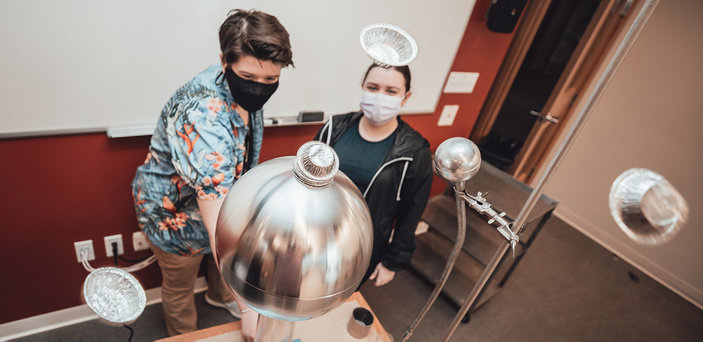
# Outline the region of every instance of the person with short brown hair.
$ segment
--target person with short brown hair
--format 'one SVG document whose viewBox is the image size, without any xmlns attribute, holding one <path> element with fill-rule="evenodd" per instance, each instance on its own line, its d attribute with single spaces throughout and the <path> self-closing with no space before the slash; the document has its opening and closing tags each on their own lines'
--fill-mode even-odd
<svg viewBox="0 0 703 342">
<path fill-rule="evenodd" d="M 197 330 L 197 317 L 193 293 L 196 278 L 201 260 L 206 254 L 209 263 L 208 290 L 204 297 L 209 304 L 227 309 L 232 315 L 242 320 L 242 333 L 246 341 L 253 341 L 257 324 L 258 314 L 236 299 L 224 282 L 210 255 L 213 249 L 217 215 L 225 197 L 238 195 L 229 191 L 236 180 L 245 172 L 257 164 L 262 143 L 263 123 L 262 106 L 277 89 L 281 69 L 293 64 L 288 33 L 275 17 L 260 11 L 233 10 L 219 29 L 221 55 L 220 62 L 207 68 L 177 90 L 163 108 L 150 144 L 146 160 L 137 170 L 132 185 L 132 192 L 139 226 L 145 234 L 158 261 L 162 275 L 162 296 L 165 321 L 169 336 Z"/>
</svg>

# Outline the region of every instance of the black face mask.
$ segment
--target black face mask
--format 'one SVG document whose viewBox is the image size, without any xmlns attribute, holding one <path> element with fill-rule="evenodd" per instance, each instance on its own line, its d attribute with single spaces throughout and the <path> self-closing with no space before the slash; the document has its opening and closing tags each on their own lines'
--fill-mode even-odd
<svg viewBox="0 0 703 342">
<path fill-rule="evenodd" d="M 279 83 L 266 84 L 240 78 L 229 66 L 225 68 L 225 73 L 224 75 L 235 102 L 250 113 L 259 110 L 267 101 L 270 97 L 277 89 Z"/>
</svg>

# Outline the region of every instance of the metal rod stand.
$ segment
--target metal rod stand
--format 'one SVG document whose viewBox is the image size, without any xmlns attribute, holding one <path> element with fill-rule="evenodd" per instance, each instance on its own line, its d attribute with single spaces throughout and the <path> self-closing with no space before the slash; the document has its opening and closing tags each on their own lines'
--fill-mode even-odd
<svg viewBox="0 0 703 342">
<path fill-rule="evenodd" d="M 463 246 L 466 234 L 466 213 L 465 204 L 462 198 L 465 183 L 461 182 L 454 186 L 457 211 L 458 228 L 457 232 L 456 241 L 448 259 L 439 281 L 435 287 L 429 298 L 415 319 L 405 332 L 402 339 L 403 342 L 407 341 L 412 335 L 419 324 L 425 316 L 433 304 L 444 287 Z"/>
<path fill-rule="evenodd" d="M 524 224 L 528 215 L 534 207 L 554 172 L 561 162 L 588 118 L 607 86 L 614 76 L 617 69 L 621 64 L 632 45 L 659 1 L 660 0 L 646 0 L 612 57 L 598 81 L 586 100 L 586 104 L 582 109 L 567 136 L 553 158 L 518 215 L 513 226 L 513 230 L 517 230 Z M 509 246 L 507 242 L 502 242 L 497 252 L 485 270 L 448 328 L 442 341 L 448 342 L 460 322 L 485 286 Z"/>
</svg>

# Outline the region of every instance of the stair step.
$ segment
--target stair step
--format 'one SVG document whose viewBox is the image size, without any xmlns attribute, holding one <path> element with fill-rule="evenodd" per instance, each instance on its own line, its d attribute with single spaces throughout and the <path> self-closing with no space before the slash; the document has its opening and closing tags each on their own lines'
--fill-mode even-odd
<svg viewBox="0 0 703 342">
<path fill-rule="evenodd" d="M 434 232 L 429 232 L 417 236 L 417 248 L 411 261 L 412 267 L 430 282 L 435 284 L 438 282 L 449 255 L 453 246 L 453 242 Z M 465 252 L 461 252 L 442 292 L 446 296 L 458 306 L 462 304 L 470 293 L 485 268 L 480 262 Z M 479 299 L 474 305 L 474 309 L 478 307 L 499 290 L 495 282 L 490 282 Z"/>
</svg>

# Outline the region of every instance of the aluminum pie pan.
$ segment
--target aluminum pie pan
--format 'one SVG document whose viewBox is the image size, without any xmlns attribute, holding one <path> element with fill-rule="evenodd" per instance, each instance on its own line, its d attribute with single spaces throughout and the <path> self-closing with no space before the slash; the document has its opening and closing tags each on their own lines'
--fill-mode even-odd
<svg viewBox="0 0 703 342">
<path fill-rule="evenodd" d="M 689 211 L 687 202 L 676 189 L 662 176 L 650 170 L 641 168 L 633 168 L 622 173 L 613 183 L 609 195 L 609 208 L 612 216 L 619 227 L 628 237 L 638 243 L 648 245 L 657 245 L 671 240 L 680 230 L 687 220 Z"/>
<path fill-rule="evenodd" d="M 310 141 L 300 147 L 295 158 L 294 165 L 294 174 L 297 179 L 307 186 L 314 188 L 324 188 L 329 186 L 332 182 L 339 169 L 339 161 L 337 156 L 332 147 L 324 143 L 317 141 Z"/>
<path fill-rule="evenodd" d="M 146 306 L 146 295 L 142 286 L 136 278 L 128 272 L 115 267 L 103 267 L 97 269 L 89 274 L 86 278 L 82 287 L 83 297 L 86 303 L 99 317 L 112 324 L 128 324 L 134 322 L 143 312 Z"/>
<path fill-rule="evenodd" d="M 418 45 L 412 36 L 407 32 L 401 28 L 390 24 L 380 23 L 368 25 L 361 30 L 360 37 L 360 43 L 365 52 L 378 64 L 385 67 L 392 66 L 402 66 L 407 65 L 417 57 L 418 49 Z"/>
</svg>

